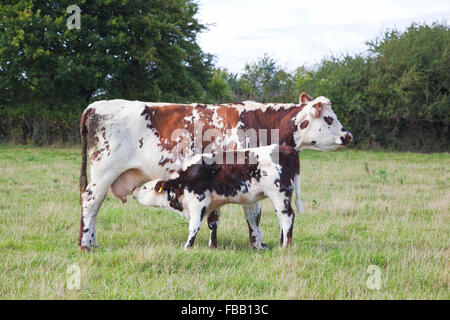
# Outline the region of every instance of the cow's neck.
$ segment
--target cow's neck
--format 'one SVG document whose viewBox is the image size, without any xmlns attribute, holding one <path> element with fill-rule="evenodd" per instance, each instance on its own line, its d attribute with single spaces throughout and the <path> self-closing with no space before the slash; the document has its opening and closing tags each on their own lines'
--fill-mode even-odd
<svg viewBox="0 0 450 320">
<path fill-rule="evenodd" d="M 269 107 L 264 110 L 259 109 L 247 111 L 243 111 L 240 116 L 244 129 L 254 129 L 257 131 L 261 129 L 267 129 L 267 143 L 269 144 L 274 143 L 271 133 L 271 129 L 278 129 L 279 137 L 279 144 L 286 144 L 295 147 L 294 135 L 298 127 L 295 122 L 295 118 L 299 112 L 303 109 L 305 105 L 282 105 L 275 108 Z"/>
</svg>

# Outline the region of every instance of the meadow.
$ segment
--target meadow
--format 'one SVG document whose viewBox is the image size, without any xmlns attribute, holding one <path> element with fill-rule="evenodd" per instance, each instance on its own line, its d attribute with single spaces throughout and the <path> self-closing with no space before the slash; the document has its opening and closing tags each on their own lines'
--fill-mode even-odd
<svg viewBox="0 0 450 320">
<path fill-rule="evenodd" d="M 78 184 L 80 161 L 80 148 L 44 148 L 2 145 L 0 149 L 0 299 L 449 299 L 450 153 L 429 154 L 374 152 L 347 150 L 326 153 L 305 150 L 300 154 L 302 178 L 302 197 L 305 213 L 296 217 L 292 247 L 279 250 L 279 224 L 269 201 L 264 200 L 261 225 L 268 250 L 258 251 L 249 248 L 247 226 L 239 205 L 228 205 L 222 208 L 221 222 L 218 233 L 218 250 L 208 249 L 209 228 L 203 223 L 193 250 L 183 251 L 188 224 L 184 218 L 168 211 L 143 207 L 130 198 L 126 205 L 108 195 L 99 213 L 97 226 L 99 247 L 89 253 L 81 252 L 76 244 L 80 218 Z M 80 270 L 80 286 L 75 288 L 66 281 L 72 276 L 71 265 Z"/>
</svg>

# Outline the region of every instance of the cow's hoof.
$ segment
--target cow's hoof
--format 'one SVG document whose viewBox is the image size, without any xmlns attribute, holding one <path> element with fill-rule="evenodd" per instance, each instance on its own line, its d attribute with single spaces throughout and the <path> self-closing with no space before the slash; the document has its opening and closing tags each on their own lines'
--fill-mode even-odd
<svg viewBox="0 0 450 320">
<path fill-rule="evenodd" d="M 264 243 L 251 243 L 250 246 L 250 248 L 257 250 L 267 250 L 268 248 L 268 246 Z"/>
<path fill-rule="evenodd" d="M 210 249 L 217 249 L 217 244 L 212 244 L 208 246 Z"/>
<path fill-rule="evenodd" d="M 81 251 L 86 252 L 90 252 L 90 247 L 85 246 L 81 246 Z"/>
</svg>

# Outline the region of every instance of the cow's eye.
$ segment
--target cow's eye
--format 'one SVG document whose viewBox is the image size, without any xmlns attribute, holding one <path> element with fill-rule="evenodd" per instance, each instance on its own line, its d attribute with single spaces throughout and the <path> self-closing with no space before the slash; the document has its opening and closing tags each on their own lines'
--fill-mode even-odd
<svg viewBox="0 0 450 320">
<path fill-rule="evenodd" d="M 145 186 L 142 188 L 145 190 L 148 188 Z"/>
</svg>

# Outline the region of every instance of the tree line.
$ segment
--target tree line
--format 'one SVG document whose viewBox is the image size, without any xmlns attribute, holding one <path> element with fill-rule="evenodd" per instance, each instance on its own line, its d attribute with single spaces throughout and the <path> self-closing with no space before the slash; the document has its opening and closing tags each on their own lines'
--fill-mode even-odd
<svg viewBox="0 0 450 320">
<path fill-rule="evenodd" d="M 297 102 L 299 93 L 304 91 L 313 96 L 326 96 L 332 101 L 334 110 L 345 127 L 352 131 L 355 137 L 353 146 L 363 148 L 386 148 L 396 150 L 429 151 L 448 151 L 450 145 L 449 132 L 450 102 L 449 98 L 450 52 L 450 33 L 447 23 L 413 24 L 404 31 L 390 30 L 378 38 L 367 42 L 367 51 L 357 54 L 326 57 L 315 66 L 300 66 L 294 70 L 285 70 L 272 57 L 265 55 L 247 64 L 239 74 L 215 67 L 215 57 L 202 51 L 197 42 L 198 33 L 208 31 L 195 17 L 198 10 L 197 2 L 190 0 L 112 0 L 80 1 L 81 17 L 81 29 L 69 29 L 67 8 L 73 1 L 51 1 L 7 0 L 0 3 L 0 140 L 15 143 L 27 143 L 41 145 L 60 143 L 78 143 L 80 114 L 89 103 L 96 100 L 121 98 L 129 100 L 215 103 L 249 100 L 264 102 Z"/>
</svg>

